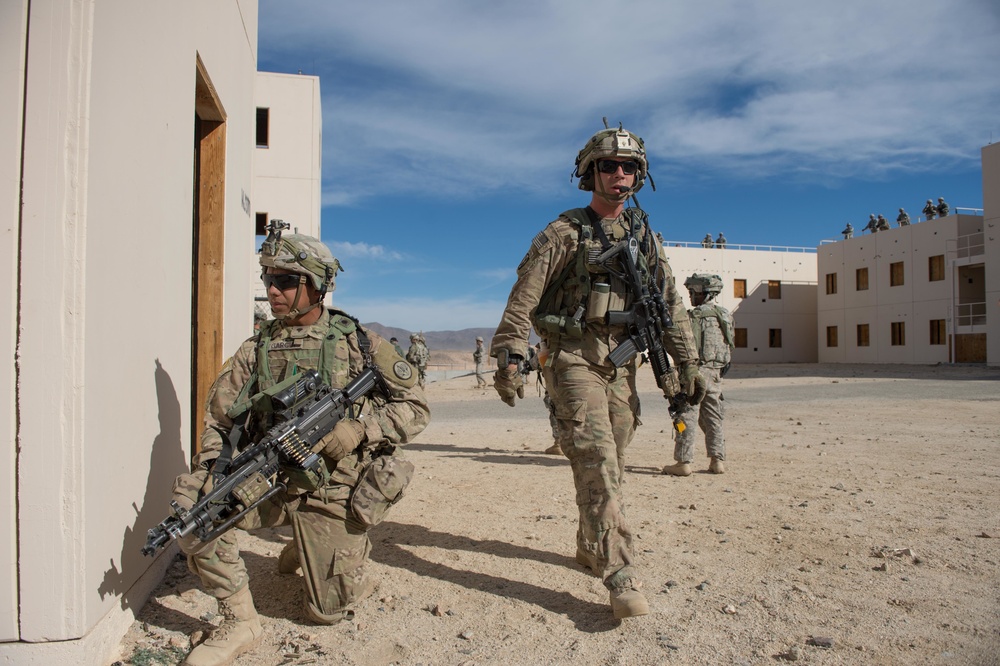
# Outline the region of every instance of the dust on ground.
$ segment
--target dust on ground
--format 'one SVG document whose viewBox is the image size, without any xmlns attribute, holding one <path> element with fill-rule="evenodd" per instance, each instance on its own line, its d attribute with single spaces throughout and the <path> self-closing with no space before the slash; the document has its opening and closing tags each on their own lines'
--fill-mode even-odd
<svg viewBox="0 0 1000 666">
<path fill-rule="evenodd" d="M 433 422 L 406 450 L 418 471 L 404 499 L 372 533 L 372 568 L 381 583 L 373 596 L 359 604 L 354 620 L 330 627 L 311 626 L 302 616 L 299 578 L 277 573 L 275 558 L 290 537 L 286 527 L 240 536 L 252 590 L 267 634 L 262 645 L 234 662 L 242 666 L 301 664 L 775 664 L 997 664 L 1000 647 L 1000 369 L 977 366 L 794 365 L 741 365 L 726 378 L 727 473 L 706 474 L 707 458 L 695 461 L 699 472 L 683 479 L 658 473 L 672 459 L 671 424 L 650 372 L 641 369 L 642 423 L 628 451 L 625 499 L 652 614 L 619 622 L 612 619 L 605 587 L 574 561 L 577 512 L 569 462 L 540 452 L 551 443 L 546 412 L 534 385 L 514 410 L 501 403 L 492 390 L 476 390 L 473 375 L 428 385 Z M 177 663 L 195 638 L 218 622 L 216 607 L 178 557 L 121 644 L 121 663 Z"/>
</svg>

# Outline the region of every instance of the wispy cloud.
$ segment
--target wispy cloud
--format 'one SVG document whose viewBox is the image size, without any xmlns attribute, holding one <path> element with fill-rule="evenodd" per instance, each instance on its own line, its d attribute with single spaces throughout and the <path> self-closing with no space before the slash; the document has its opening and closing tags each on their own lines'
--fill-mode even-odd
<svg viewBox="0 0 1000 666">
<path fill-rule="evenodd" d="M 322 77 L 325 123 L 324 203 L 353 206 L 373 197 L 436 191 L 452 198 L 515 188 L 524 193 L 540 192 L 568 176 L 580 141 L 598 128 L 601 115 L 624 122 L 646 138 L 655 176 L 694 166 L 743 178 L 764 178 L 816 172 L 874 176 L 893 171 L 917 172 L 942 162 L 974 164 L 992 129 L 1000 136 L 996 111 L 1000 98 L 992 64 L 1000 61 L 1000 23 L 995 2 L 961 0 L 945 3 L 851 0 L 824 4 L 795 1 L 688 3 L 636 0 L 613 10 L 610 0 L 558 0 L 483 4 L 440 0 L 344 4 L 327 0 L 261 1 L 262 51 Z"/>
<path fill-rule="evenodd" d="M 327 243 L 334 255 L 340 259 L 349 258 L 357 258 L 394 261 L 399 261 L 404 258 L 402 254 L 393 250 L 390 250 L 381 245 L 374 245 L 363 242 L 343 242 L 334 241 Z"/>
</svg>

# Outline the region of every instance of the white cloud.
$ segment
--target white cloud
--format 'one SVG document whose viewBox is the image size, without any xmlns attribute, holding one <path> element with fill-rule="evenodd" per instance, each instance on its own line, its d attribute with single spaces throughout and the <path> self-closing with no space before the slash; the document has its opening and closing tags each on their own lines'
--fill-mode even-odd
<svg viewBox="0 0 1000 666">
<path fill-rule="evenodd" d="M 403 259 L 402 253 L 387 249 L 381 245 L 374 245 L 363 242 L 345 242 L 331 241 L 328 244 L 333 254 L 340 259 L 349 258 L 375 259 L 380 260 L 399 261 Z"/>
<path fill-rule="evenodd" d="M 976 164 L 992 129 L 1000 136 L 996 112 L 1000 97 L 992 63 L 1000 62 L 1000 23 L 995 3 L 984 0 L 920 3 L 909 0 L 847 0 L 820 4 L 789 0 L 668 3 L 657 0 L 563 0 L 485 3 L 438 0 L 365 3 L 262 0 L 260 14 L 262 53 L 278 53 L 287 65 L 321 75 L 324 115 L 324 204 L 353 206 L 375 196 L 429 192 L 453 198 L 511 189 L 527 194 L 551 191 L 554 182 L 568 182 L 574 155 L 605 114 L 612 123 L 620 120 L 646 138 L 655 175 L 692 166 L 748 179 L 817 172 L 869 177 L 892 171 L 918 171 L 934 164 Z"/>
</svg>

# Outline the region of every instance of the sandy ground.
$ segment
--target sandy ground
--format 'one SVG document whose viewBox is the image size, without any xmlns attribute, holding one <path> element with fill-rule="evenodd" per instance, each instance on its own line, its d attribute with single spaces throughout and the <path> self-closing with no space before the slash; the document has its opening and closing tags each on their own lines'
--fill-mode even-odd
<svg viewBox="0 0 1000 666">
<path fill-rule="evenodd" d="M 406 497 L 373 533 L 372 567 L 380 579 L 378 591 L 360 604 L 355 619 L 332 627 L 315 627 L 302 619 L 298 577 L 277 574 L 275 557 L 289 537 L 286 527 L 244 536 L 241 543 L 267 636 L 261 646 L 234 662 L 244 666 L 289 664 L 768 664 L 794 661 L 810 664 L 998 664 L 1000 656 L 1000 370 L 977 367 L 807 365 L 739 366 L 727 378 L 727 474 L 665 477 L 658 470 L 671 460 L 670 422 L 649 371 L 641 371 L 642 425 L 629 450 L 625 494 L 652 614 L 619 622 L 610 613 L 607 590 L 574 561 L 577 512 L 568 461 L 539 452 L 550 444 L 547 415 L 533 387 L 514 410 L 464 377 L 428 386 L 433 422 L 406 450 L 419 469 Z M 121 644 L 121 664 L 177 663 L 201 632 L 218 622 L 213 602 L 178 558 Z"/>
</svg>

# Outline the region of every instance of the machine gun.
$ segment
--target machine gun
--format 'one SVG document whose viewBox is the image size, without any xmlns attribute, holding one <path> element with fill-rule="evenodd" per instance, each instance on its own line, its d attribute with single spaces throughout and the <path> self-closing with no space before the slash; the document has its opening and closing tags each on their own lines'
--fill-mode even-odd
<svg viewBox="0 0 1000 666">
<path fill-rule="evenodd" d="M 255 405 L 262 399 L 270 400 L 272 411 L 277 412 L 277 423 L 259 441 L 245 447 L 247 436 L 244 426 L 247 413 L 233 420 L 238 423 L 227 433 L 219 430 L 228 443 L 224 450 L 240 452 L 231 462 L 225 454 L 215 461 L 212 488 L 189 511 L 171 500 L 172 513 L 148 532 L 146 543 L 140 552 L 151 557 L 170 541 L 193 533 L 202 541 L 211 541 L 227 531 L 261 503 L 287 488 L 282 469 L 319 479 L 326 473 L 324 460 L 313 448 L 347 415 L 355 402 L 377 388 L 388 395 L 385 380 L 376 368 L 367 365 L 358 376 L 342 389 L 331 388 L 321 382 L 317 373 L 311 370 L 278 385 L 272 391 L 255 396 Z"/>
<path fill-rule="evenodd" d="M 668 410 L 679 433 L 685 429 L 679 415 L 687 402 L 688 396 L 677 386 L 662 339 L 665 330 L 674 326 L 662 293 L 662 283 L 657 279 L 658 269 L 650 279 L 643 279 L 637 264 L 639 244 L 633 232 L 626 242 L 614 244 L 597 257 L 596 263 L 600 263 L 612 274 L 628 285 L 633 295 L 633 305 L 627 310 L 607 312 L 607 324 L 613 326 L 625 326 L 627 339 L 617 346 L 608 357 L 615 367 L 621 367 L 629 362 L 638 354 L 644 354 L 651 366 L 657 385 L 669 401 Z M 647 238 L 650 233 L 645 212 L 638 208 L 632 208 L 633 216 L 640 216 L 640 224 L 646 228 Z M 619 256 L 622 270 L 614 268 L 613 259 Z"/>
</svg>

